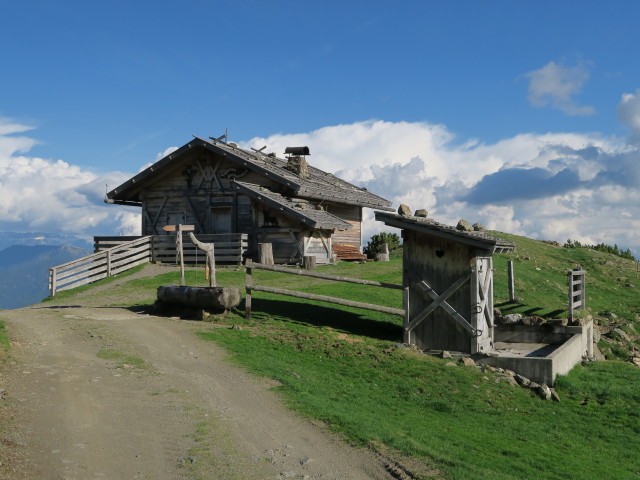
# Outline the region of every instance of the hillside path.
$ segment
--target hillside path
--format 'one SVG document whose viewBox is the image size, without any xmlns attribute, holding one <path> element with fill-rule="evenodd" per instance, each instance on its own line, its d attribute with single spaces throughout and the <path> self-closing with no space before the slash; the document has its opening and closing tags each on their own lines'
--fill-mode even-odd
<svg viewBox="0 0 640 480">
<path fill-rule="evenodd" d="M 350 447 L 326 429 L 287 410 L 273 389 L 273 382 L 256 378 L 228 362 L 224 351 L 214 343 L 199 339 L 194 333 L 214 327 L 198 322 L 138 314 L 124 308 L 91 306 L 91 295 L 74 297 L 65 304 L 45 303 L 0 313 L 14 339 L 12 363 L 2 372 L 0 409 L 13 418 L 13 428 L 0 433 L 0 477 L 15 479 L 282 479 L 381 479 L 400 478 L 385 458 L 369 450 Z M 142 367 L 127 355 L 145 360 Z"/>
</svg>

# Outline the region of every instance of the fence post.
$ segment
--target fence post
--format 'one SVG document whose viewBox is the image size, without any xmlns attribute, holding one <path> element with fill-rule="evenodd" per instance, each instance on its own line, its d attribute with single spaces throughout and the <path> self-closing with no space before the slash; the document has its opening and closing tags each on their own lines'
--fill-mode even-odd
<svg viewBox="0 0 640 480">
<path fill-rule="evenodd" d="M 508 261 L 508 282 L 509 296 L 509 300 L 514 303 L 516 298 L 515 293 L 514 269 L 513 261 Z"/>
<path fill-rule="evenodd" d="M 49 269 L 50 281 L 50 294 L 53 298 L 54 297 L 56 292 L 56 268 L 55 267 Z"/>
<path fill-rule="evenodd" d="M 110 249 L 106 251 L 107 255 L 107 259 L 106 257 L 107 263 L 107 273 L 106 271 L 107 277 L 109 277 L 111 276 L 111 266 L 112 260 L 111 253 L 111 249 Z"/>
<path fill-rule="evenodd" d="M 251 269 L 252 261 L 247 259 L 246 266 L 246 283 L 245 281 L 246 286 L 245 311 L 245 317 L 247 320 L 250 319 L 251 313 L 251 297 L 252 275 L 252 267 Z"/>
<path fill-rule="evenodd" d="M 404 325 L 403 326 L 404 332 L 403 339 L 403 343 L 410 344 L 410 332 L 408 328 L 410 321 L 409 288 L 407 285 L 403 290 L 403 307 L 405 311 L 403 321 Z"/>
</svg>

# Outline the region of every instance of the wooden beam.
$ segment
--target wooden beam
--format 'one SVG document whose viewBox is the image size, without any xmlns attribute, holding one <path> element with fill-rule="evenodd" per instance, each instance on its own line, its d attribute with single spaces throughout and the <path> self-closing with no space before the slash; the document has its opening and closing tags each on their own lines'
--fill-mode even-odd
<svg viewBox="0 0 640 480">
<path fill-rule="evenodd" d="M 330 303 L 375 311 L 403 316 L 405 315 L 404 309 L 400 309 L 353 301 L 339 298 L 301 292 L 284 289 L 257 285 L 250 286 L 252 287 L 247 286 L 248 290 L 278 294 L 311 300 L 315 300 Z"/>
</svg>

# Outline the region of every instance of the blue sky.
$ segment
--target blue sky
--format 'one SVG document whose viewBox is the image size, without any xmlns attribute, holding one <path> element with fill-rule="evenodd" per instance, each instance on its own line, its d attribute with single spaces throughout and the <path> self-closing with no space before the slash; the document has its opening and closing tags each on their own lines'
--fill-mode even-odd
<svg viewBox="0 0 640 480">
<path fill-rule="evenodd" d="M 569 236 L 589 242 L 614 242 L 640 253 L 637 161 L 640 135 L 640 55 L 639 2 L 539 1 L 382 2 L 188 1 L 0 1 L 0 174 L 0 231 L 58 231 L 101 234 L 134 229 L 135 213 L 100 204 L 106 183 L 115 186 L 167 149 L 185 144 L 193 136 L 220 136 L 228 127 L 231 139 L 245 145 L 266 144 L 280 155 L 285 145 L 306 141 L 312 148 L 311 163 L 413 208 L 427 208 L 438 221 L 453 222 L 462 217 L 515 233 L 564 241 Z"/>
</svg>

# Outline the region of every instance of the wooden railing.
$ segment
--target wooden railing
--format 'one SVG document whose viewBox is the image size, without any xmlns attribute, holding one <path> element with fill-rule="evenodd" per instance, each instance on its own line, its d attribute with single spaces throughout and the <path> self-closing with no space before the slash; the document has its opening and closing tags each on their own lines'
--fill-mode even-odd
<svg viewBox="0 0 640 480">
<path fill-rule="evenodd" d="M 49 269 L 49 290 L 51 296 L 55 296 L 56 292 L 66 290 L 97 281 L 125 271 L 143 263 L 149 262 L 151 258 L 152 244 L 153 239 L 150 235 L 145 237 L 138 237 L 134 240 L 121 243 L 96 253 Z"/>
<path fill-rule="evenodd" d="M 251 291 L 258 291 L 296 297 L 305 299 L 314 300 L 386 313 L 403 316 L 407 324 L 408 297 L 408 288 L 404 288 L 400 285 L 379 282 L 367 280 L 323 274 L 301 270 L 297 268 L 284 267 L 254 263 L 249 259 L 246 263 L 246 284 L 245 315 L 248 320 L 251 314 Z M 285 289 L 253 284 L 252 269 L 266 270 L 288 274 L 292 274 L 342 282 L 376 286 L 386 288 L 404 290 L 403 300 L 404 308 L 402 309 L 348 300 L 340 298 L 295 291 Z"/>
<path fill-rule="evenodd" d="M 96 253 L 49 269 L 49 290 L 51 296 L 55 296 L 56 292 L 66 290 L 97 281 L 125 271 L 143 263 L 150 262 L 176 263 L 176 240 L 174 235 L 154 235 L 141 237 L 94 237 L 94 248 Z M 241 264 L 248 247 L 248 234 L 201 234 L 196 237 L 202 242 L 215 244 L 215 256 L 216 264 Z M 188 264 L 205 263 L 206 259 L 205 254 L 197 251 L 196 246 L 185 236 L 183 241 L 184 261 Z"/>
<path fill-rule="evenodd" d="M 580 268 L 578 269 L 570 270 L 568 273 L 568 300 L 569 320 L 572 320 L 574 315 L 574 310 L 586 308 L 586 298 L 585 293 L 586 283 L 585 281 L 587 273 Z"/>
<path fill-rule="evenodd" d="M 235 233 L 237 234 L 196 234 L 197 239 L 203 243 L 215 243 L 215 258 L 216 264 L 241 265 L 248 247 L 248 234 Z M 151 261 L 165 263 L 176 263 L 176 238 L 174 233 L 170 235 L 152 235 L 152 244 Z M 184 262 L 188 264 L 205 264 L 205 254 L 197 249 L 186 234 L 183 234 L 183 250 Z M 94 237 L 94 250 L 98 252 L 141 237 L 112 237 Z"/>
</svg>

